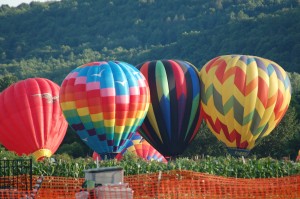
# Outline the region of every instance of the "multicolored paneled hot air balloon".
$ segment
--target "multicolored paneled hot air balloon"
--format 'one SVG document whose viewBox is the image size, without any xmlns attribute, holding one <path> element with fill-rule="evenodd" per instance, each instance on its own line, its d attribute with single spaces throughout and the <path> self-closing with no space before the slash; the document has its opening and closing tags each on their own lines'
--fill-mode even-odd
<svg viewBox="0 0 300 199">
<path fill-rule="evenodd" d="M 31 154 L 38 160 L 44 157 L 50 157 L 57 149 L 65 136 L 68 124 L 63 115 L 58 100 L 60 87 L 50 80 L 42 78 L 30 78 L 13 84 L 4 90 L 0 95 L 0 141 L 8 150 L 15 151 L 18 155 Z"/>
<path fill-rule="evenodd" d="M 142 138 L 138 133 L 133 133 L 135 134 L 131 134 L 130 137 L 127 138 L 128 140 L 123 148 L 123 150 L 119 152 L 115 158 L 115 159 L 120 160 L 123 158 L 123 155 L 126 151 L 128 146 L 132 146 L 130 145 L 141 143 L 139 142 L 143 139 Z M 99 159 L 97 160 L 102 160 L 101 156 L 96 152 L 94 151 L 92 155 L 92 156 L 94 160 Z"/>
<path fill-rule="evenodd" d="M 132 144 L 134 145 L 128 147 L 126 151 L 132 153 L 145 160 L 150 161 L 155 161 L 167 163 L 167 161 L 164 156 L 159 153 L 154 147 L 150 145 L 147 141 L 143 139 L 140 143 L 136 144 Z"/>
<path fill-rule="evenodd" d="M 144 139 L 142 137 L 139 133 L 136 133 L 130 140 L 130 141 L 126 143 L 126 145 L 125 149 L 121 152 L 123 155 L 128 152 L 132 153 L 141 158 L 148 161 L 155 161 L 167 163 L 167 161 L 163 155 L 162 155 L 152 146 Z"/>
<path fill-rule="evenodd" d="M 133 154 L 136 155 L 136 156 L 148 161 L 155 161 L 167 163 L 167 160 L 155 149 L 145 140 L 142 137 L 138 132 L 131 137 L 129 141 L 128 140 L 125 147 L 116 157 L 117 160 L 121 160 L 122 159 L 124 154 L 128 153 L 128 152 Z M 101 160 L 101 156 L 97 153 L 95 152 L 94 151 L 92 156 L 94 160 Z"/>
<path fill-rule="evenodd" d="M 200 82 L 197 69 L 191 64 L 185 61 L 177 60 L 157 60 L 155 61 L 149 61 L 138 65 L 137 68 L 140 70 L 147 80 L 149 85 L 151 102 L 149 110 L 142 126 L 139 131 L 144 138 L 159 152 L 166 157 L 181 155 L 188 145 L 194 138 L 198 131 L 201 123 L 200 115 Z"/>
<path fill-rule="evenodd" d="M 60 94 L 60 103 L 64 114 L 69 124 L 76 132 L 83 141 L 92 149 L 102 156 L 102 159 L 115 157 L 124 147 L 126 142 L 142 123 L 149 107 L 149 87 L 143 75 L 133 66 L 125 62 L 111 61 L 104 61 L 100 62 L 92 62 L 78 67 L 69 73 L 62 83 Z"/>
<path fill-rule="evenodd" d="M 206 64 L 200 71 L 201 86 L 201 102 L 205 120 L 208 126 L 215 136 L 224 143 L 228 148 L 230 153 L 234 155 L 247 155 L 252 148 L 263 138 L 271 133 L 271 132 L 281 120 L 288 108 L 291 97 L 291 88 L 290 81 L 287 74 L 279 65 L 272 61 L 260 57 L 241 55 L 225 55 L 213 59 Z"/>
</svg>

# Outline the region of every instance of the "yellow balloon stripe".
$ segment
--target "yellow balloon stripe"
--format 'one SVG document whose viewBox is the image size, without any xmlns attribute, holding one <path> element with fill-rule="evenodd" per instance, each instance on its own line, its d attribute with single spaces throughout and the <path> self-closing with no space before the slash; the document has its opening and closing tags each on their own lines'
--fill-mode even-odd
<svg viewBox="0 0 300 199">
<path fill-rule="evenodd" d="M 90 114 L 91 118 L 92 121 L 95 122 L 102 121 L 103 119 L 103 113 L 99 113 L 95 114 Z"/>
<path fill-rule="evenodd" d="M 115 119 L 110 119 L 112 120 L 104 120 L 104 126 L 107 127 L 114 127 L 115 123 Z"/>
<path fill-rule="evenodd" d="M 163 82 L 167 82 L 167 74 L 165 70 L 165 68 L 162 62 L 160 61 L 159 60 L 156 64 L 157 66 L 155 71 L 156 75 L 155 73 L 157 84 L 158 85 L 162 85 L 157 87 L 157 91 L 158 99 L 160 99 L 165 96 L 165 97 L 169 98 L 169 89 L 168 84 L 167 84 Z"/>
<path fill-rule="evenodd" d="M 70 101 L 68 102 L 64 102 L 60 103 L 61 107 L 63 111 L 68 110 L 72 110 L 76 108 L 75 103 L 75 101 Z"/>
<path fill-rule="evenodd" d="M 77 109 L 78 115 L 79 116 L 84 116 L 89 115 L 89 109 L 86 107 L 82 108 Z"/>
<path fill-rule="evenodd" d="M 150 121 L 151 125 L 155 131 L 155 132 L 158 136 L 161 142 L 163 143 L 163 140 L 162 140 L 160 132 L 158 126 L 154 112 L 152 104 L 150 104 L 149 107 L 147 116 L 149 119 L 149 123 Z"/>
</svg>

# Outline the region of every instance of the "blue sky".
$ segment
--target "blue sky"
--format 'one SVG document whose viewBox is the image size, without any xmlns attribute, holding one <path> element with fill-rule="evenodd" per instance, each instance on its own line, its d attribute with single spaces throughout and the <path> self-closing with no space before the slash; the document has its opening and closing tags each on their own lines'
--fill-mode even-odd
<svg viewBox="0 0 300 199">
<path fill-rule="evenodd" d="M 12 7 L 15 7 L 21 4 L 22 3 L 29 3 L 33 1 L 37 1 L 41 2 L 52 1 L 50 0 L 0 0 L 0 6 L 4 4 L 6 4 Z"/>
</svg>

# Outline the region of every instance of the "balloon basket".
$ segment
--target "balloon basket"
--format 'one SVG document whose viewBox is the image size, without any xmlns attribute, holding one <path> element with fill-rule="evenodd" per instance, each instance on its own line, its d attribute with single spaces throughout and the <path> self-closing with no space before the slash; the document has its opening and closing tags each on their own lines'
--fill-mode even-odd
<svg viewBox="0 0 300 199">
<path fill-rule="evenodd" d="M 176 155 L 172 156 L 164 156 L 167 161 L 167 162 L 176 161 L 176 160 L 179 156 L 180 155 Z"/>
<path fill-rule="evenodd" d="M 250 150 L 245 149 L 231 148 L 227 147 L 227 150 L 229 154 L 235 157 L 240 157 L 244 156 L 245 157 L 249 155 L 250 151 Z"/>
<path fill-rule="evenodd" d="M 107 153 L 105 154 L 99 154 L 101 158 L 101 160 L 105 160 L 116 159 L 118 158 L 118 154 L 120 153 Z"/>
</svg>

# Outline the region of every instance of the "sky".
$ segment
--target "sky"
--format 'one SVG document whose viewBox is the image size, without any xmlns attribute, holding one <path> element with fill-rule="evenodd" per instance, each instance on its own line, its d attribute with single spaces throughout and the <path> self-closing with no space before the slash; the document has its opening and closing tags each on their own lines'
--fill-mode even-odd
<svg viewBox="0 0 300 199">
<path fill-rule="evenodd" d="M 10 6 L 11 7 L 15 7 L 21 4 L 22 3 L 27 3 L 27 4 L 33 1 L 43 2 L 50 1 L 48 0 L 0 0 L 0 6 L 6 4 Z"/>
</svg>

